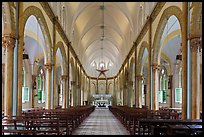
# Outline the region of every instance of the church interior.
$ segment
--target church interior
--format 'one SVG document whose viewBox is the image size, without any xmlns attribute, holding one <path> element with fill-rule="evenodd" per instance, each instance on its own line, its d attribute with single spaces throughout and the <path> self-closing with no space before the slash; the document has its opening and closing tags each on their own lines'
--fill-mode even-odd
<svg viewBox="0 0 204 137">
<path fill-rule="evenodd" d="M 202 135 L 202 2 L 2 2 L 2 106 L 2 135 Z"/>
</svg>

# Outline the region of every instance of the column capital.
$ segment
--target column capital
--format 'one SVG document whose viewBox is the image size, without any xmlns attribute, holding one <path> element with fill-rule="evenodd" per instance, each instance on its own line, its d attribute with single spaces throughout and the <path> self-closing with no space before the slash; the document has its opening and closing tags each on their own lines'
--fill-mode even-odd
<svg viewBox="0 0 204 137">
<path fill-rule="evenodd" d="M 44 65 L 44 69 L 50 71 L 51 71 L 52 67 L 52 64 L 50 63 L 48 63 Z"/>
<path fill-rule="evenodd" d="M 172 78 L 174 76 L 172 75 L 168 75 L 169 78 Z"/>
<path fill-rule="evenodd" d="M 191 50 L 195 52 L 199 50 L 197 49 L 201 49 L 202 48 L 201 44 L 201 40 L 200 37 L 192 37 L 190 40 L 190 44 Z"/>
<path fill-rule="evenodd" d="M 144 80 L 144 76 L 142 75 L 136 75 L 136 78 L 139 80 Z"/>
<path fill-rule="evenodd" d="M 32 75 L 32 77 L 34 80 L 37 76 L 38 75 Z"/>
<path fill-rule="evenodd" d="M 128 84 L 131 86 L 133 86 L 133 81 L 129 81 Z"/>
<path fill-rule="evenodd" d="M 62 80 L 66 80 L 68 76 L 66 75 L 61 75 L 61 78 Z"/>
<path fill-rule="evenodd" d="M 160 69 L 160 65 L 156 64 L 158 63 L 154 63 L 151 65 L 153 70 L 156 71 L 156 70 L 159 71 Z"/>
<path fill-rule="evenodd" d="M 4 73 L 5 69 L 5 63 L 3 63 L 2 66 L 2 70 Z"/>
<path fill-rule="evenodd" d="M 76 84 L 76 81 L 71 81 L 72 86 L 74 84 Z"/>
<path fill-rule="evenodd" d="M 79 88 L 80 88 L 80 85 L 77 84 L 76 87 Z"/>
<path fill-rule="evenodd" d="M 9 48 L 14 48 L 15 46 L 15 36 L 14 36 L 10 34 L 8 35 L 3 35 L 2 38 L 2 44 L 3 48 L 6 48 L 4 49 Z"/>
</svg>

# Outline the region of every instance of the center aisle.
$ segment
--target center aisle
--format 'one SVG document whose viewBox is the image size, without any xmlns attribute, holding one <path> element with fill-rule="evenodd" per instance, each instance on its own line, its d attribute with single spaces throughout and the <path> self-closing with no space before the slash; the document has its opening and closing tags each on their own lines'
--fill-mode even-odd
<svg viewBox="0 0 204 137">
<path fill-rule="evenodd" d="M 73 133 L 73 135 L 129 135 L 129 133 L 126 129 L 120 122 L 109 110 L 110 109 L 104 108 L 96 108 L 83 122 Z"/>
</svg>

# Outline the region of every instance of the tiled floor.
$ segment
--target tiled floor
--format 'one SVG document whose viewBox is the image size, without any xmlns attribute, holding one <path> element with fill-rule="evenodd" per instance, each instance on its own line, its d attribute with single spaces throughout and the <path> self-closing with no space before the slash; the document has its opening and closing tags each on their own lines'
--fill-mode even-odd
<svg viewBox="0 0 204 137">
<path fill-rule="evenodd" d="M 89 114 L 91 115 L 85 119 L 81 124 L 73 133 L 73 135 L 129 135 L 129 133 L 116 117 L 108 110 L 110 109 L 104 108 L 96 108 L 93 113 Z"/>
</svg>

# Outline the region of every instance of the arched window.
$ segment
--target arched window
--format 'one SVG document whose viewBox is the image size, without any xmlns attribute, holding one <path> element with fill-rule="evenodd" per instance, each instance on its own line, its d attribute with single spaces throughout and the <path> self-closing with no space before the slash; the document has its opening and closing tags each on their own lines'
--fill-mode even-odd
<svg viewBox="0 0 204 137">
<path fill-rule="evenodd" d="M 179 70 L 178 76 L 179 74 L 179 79 L 178 84 L 179 82 L 178 88 L 175 88 L 175 102 L 180 103 L 182 103 L 182 68 L 180 65 Z"/>
<path fill-rule="evenodd" d="M 27 87 L 25 82 L 26 80 L 26 74 L 25 67 L 23 67 L 22 70 L 22 103 L 28 102 L 29 100 L 29 87 Z"/>
<path fill-rule="evenodd" d="M 182 67 L 180 67 L 179 70 L 179 88 L 182 88 Z"/>
<path fill-rule="evenodd" d="M 145 105 L 145 100 L 144 87 L 144 80 L 141 81 L 142 91 L 142 105 Z"/>
<path fill-rule="evenodd" d="M 166 103 L 167 97 L 167 72 L 165 68 L 163 67 L 161 70 L 160 75 L 160 79 L 159 77 L 160 83 L 158 94 L 158 102 L 162 103 Z"/>
<path fill-rule="evenodd" d="M 45 96 L 44 81 L 44 73 L 41 67 L 40 72 L 37 77 L 37 82 L 38 80 L 37 84 L 38 90 L 38 103 L 44 103 L 45 101 Z"/>
</svg>

